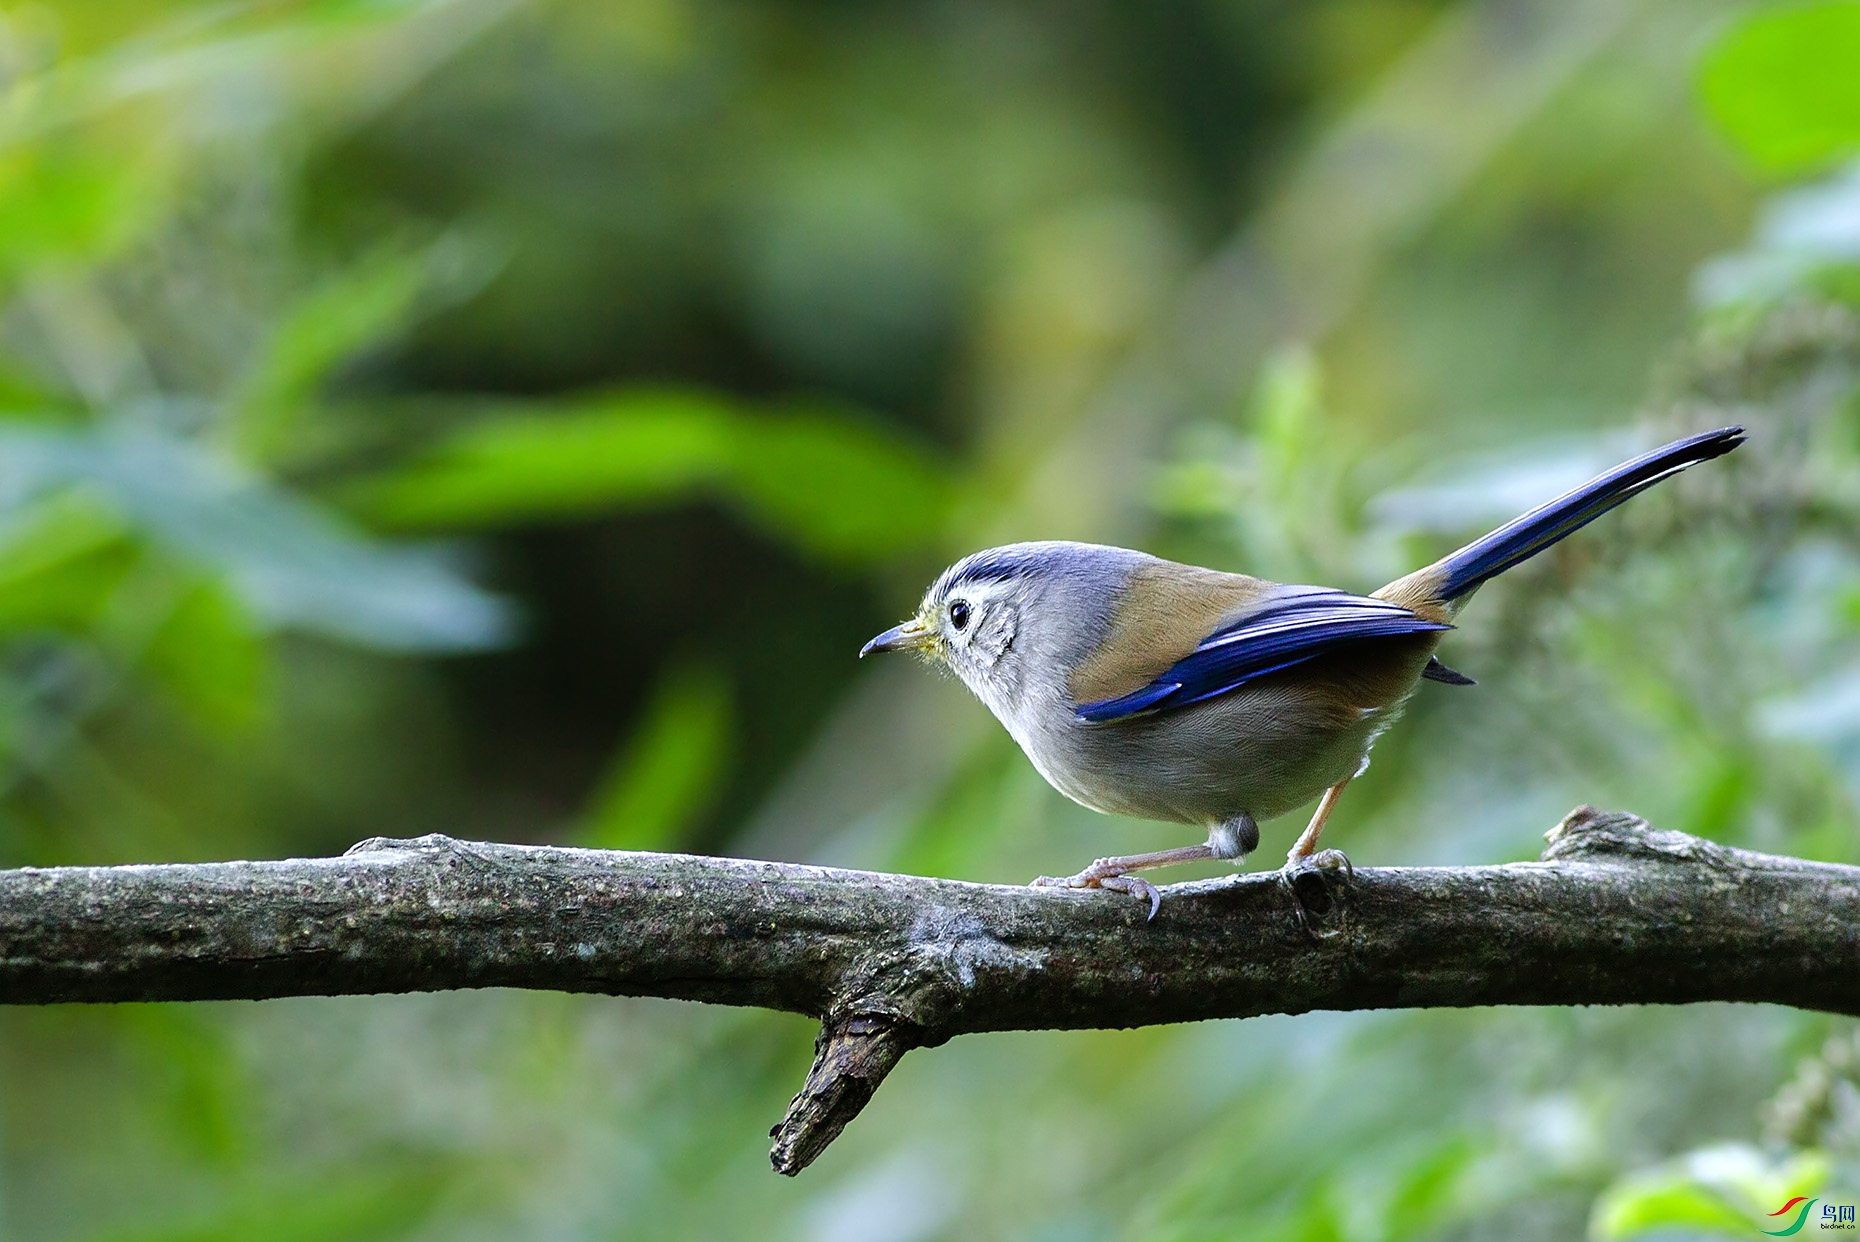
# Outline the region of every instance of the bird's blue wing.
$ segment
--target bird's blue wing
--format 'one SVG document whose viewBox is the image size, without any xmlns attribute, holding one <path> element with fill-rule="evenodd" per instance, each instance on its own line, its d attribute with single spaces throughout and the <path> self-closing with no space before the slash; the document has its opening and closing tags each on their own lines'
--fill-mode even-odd
<svg viewBox="0 0 1860 1242">
<path fill-rule="evenodd" d="M 1256 609 L 1202 639 L 1194 651 L 1146 685 L 1126 695 L 1078 706 L 1076 714 L 1083 722 L 1102 723 L 1138 714 L 1186 706 L 1227 692 L 1256 679 L 1320 656 L 1340 645 L 1358 640 L 1441 631 L 1452 628 L 1389 602 L 1320 587 L 1286 587 L 1277 592 Z"/>
</svg>

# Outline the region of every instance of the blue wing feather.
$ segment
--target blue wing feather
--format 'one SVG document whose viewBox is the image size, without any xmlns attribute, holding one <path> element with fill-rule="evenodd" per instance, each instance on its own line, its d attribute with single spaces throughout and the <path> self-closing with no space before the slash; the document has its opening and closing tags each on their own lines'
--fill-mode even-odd
<svg viewBox="0 0 1860 1242">
<path fill-rule="evenodd" d="M 1230 691 L 1253 680 L 1315 658 L 1344 643 L 1365 639 L 1442 631 L 1452 628 L 1389 602 L 1318 587 L 1287 587 L 1257 609 L 1209 635 L 1188 655 L 1146 685 L 1124 696 L 1078 706 L 1076 713 L 1083 722 L 1102 723 L 1142 713 L 1183 707 Z"/>
</svg>

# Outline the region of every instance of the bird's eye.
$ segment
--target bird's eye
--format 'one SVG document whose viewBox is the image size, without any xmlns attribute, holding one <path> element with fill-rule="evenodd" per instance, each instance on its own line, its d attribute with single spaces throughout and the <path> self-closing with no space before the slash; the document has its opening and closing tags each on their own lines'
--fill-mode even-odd
<svg viewBox="0 0 1860 1242">
<path fill-rule="evenodd" d="M 952 602 L 949 606 L 948 612 L 950 621 L 954 628 L 960 631 L 966 628 L 970 620 L 971 614 L 971 607 L 966 601 L 959 599 Z"/>
</svg>

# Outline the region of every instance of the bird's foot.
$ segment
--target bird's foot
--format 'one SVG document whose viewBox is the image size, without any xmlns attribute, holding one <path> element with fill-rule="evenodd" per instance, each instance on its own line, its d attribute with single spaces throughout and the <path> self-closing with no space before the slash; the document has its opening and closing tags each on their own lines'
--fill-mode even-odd
<svg viewBox="0 0 1860 1242">
<path fill-rule="evenodd" d="M 1281 875 L 1294 875 L 1300 872 L 1314 870 L 1334 873 L 1341 872 L 1346 880 L 1354 880 L 1353 864 L 1341 850 L 1327 848 L 1303 855 L 1294 853 L 1289 855 L 1281 871 Z"/>
<path fill-rule="evenodd" d="M 1154 918 L 1160 906 L 1160 894 L 1155 887 L 1139 876 L 1119 871 L 1106 859 L 1098 859 L 1090 866 L 1070 877 L 1040 876 L 1030 883 L 1033 887 L 1095 888 L 1130 895 L 1149 902 L 1149 913 L 1146 920 Z"/>
<path fill-rule="evenodd" d="M 1313 921 L 1326 919 L 1338 905 L 1338 892 L 1354 880 L 1354 869 L 1347 856 L 1337 849 L 1323 849 L 1307 854 L 1291 853 L 1278 874 L 1279 883 L 1293 899 L 1294 911 L 1301 927 L 1314 932 Z"/>
</svg>

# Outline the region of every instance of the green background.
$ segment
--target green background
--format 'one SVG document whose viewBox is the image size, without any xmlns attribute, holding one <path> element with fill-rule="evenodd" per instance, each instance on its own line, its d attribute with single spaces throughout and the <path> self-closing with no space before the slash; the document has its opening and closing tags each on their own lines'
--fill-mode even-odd
<svg viewBox="0 0 1860 1242">
<path fill-rule="evenodd" d="M 1049 536 L 1103 540 L 1283 579 L 1369 590 L 1662 436 L 1738 420 L 1752 440 L 1488 588 L 1442 651 L 1478 688 L 1426 687 L 1326 835 L 1362 865 L 1528 859 L 1563 812 L 1585 801 L 1748 847 L 1860 862 L 1860 152 L 1860 4 L 1361 0 L 902 0 L 304 0 L 288 3 L 57 0 L 0 9 L 0 865 L 108 863 L 335 853 L 365 836 L 422 834 L 724 852 L 1009 882 L 1184 840 L 1181 829 L 1092 816 L 1054 794 L 959 685 L 909 662 L 853 659 L 950 558 L 990 543 Z M 829 1241 L 1751 1237 L 1790 1195 L 1860 1196 L 1860 1054 L 1850 1021 L 1757 1007 L 1323 1014 L 1134 1031 L 976 1036 L 911 1056 L 843 1138 L 797 1181 L 768 1172 L 765 1135 L 808 1065 L 813 1029 L 800 1018 L 655 1001 L 495 993 L 0 1010 L 0 1237 L 23 1240 L 796 1238 Z M 1267 826 L 1259 867 L 1290 841 L 1291 819 Z"/>
</svg>

